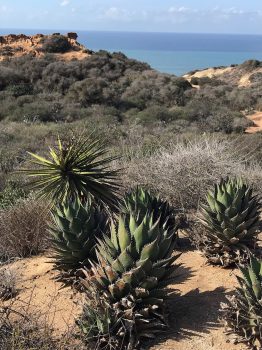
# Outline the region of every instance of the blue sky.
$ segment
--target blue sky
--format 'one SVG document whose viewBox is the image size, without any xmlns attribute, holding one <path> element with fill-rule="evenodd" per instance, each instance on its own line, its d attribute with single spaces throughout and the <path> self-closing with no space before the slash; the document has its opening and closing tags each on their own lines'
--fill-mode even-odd
<svg viewBox="0 0 262 350">
<path fill-rule="evenodd" d="M 262 0 L 182 0 L 67 0 L 46 0 L 42 1 L 34 0 L 0 0 L 0 28 L 54 29 L 77 30 L 110 30 L 133 31 L 201 32 L 262 34 Z"/>
</svg>

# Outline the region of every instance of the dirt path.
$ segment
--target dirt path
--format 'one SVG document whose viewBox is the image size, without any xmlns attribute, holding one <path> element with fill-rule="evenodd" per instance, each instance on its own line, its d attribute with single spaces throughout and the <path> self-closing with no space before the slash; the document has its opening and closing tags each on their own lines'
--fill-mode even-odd
<svg viewBox="0 0 262 350">
<path fill-rule="evenodd" d="M 262 132 L 262 112 L 260 112 L 258 111 L 251 115 L 247 115 L 247 118 L 251 120 L 255 123 L 255 126 L 253 126 L 249 127 L 246 131 L 246 133 L 251 133 Z"/>
</svg>

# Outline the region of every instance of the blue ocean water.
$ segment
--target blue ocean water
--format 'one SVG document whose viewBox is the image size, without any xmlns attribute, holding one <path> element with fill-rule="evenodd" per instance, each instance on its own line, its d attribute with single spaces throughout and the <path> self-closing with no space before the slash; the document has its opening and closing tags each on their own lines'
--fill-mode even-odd
<svg viewBox="0 0 262 350">
<path fill-rule="evenodd" d="M 178 33 L 148 33 L 126 32 L 78 31 L 79 36 L 78 40 L 88 48 L 96 51 L 102 49 L 112 52 L 117 51 L 121 51 L 129 57 L 137 59 L 148 63 L 154 68 L 162 72 L 172 73 L 177 75 L 181 75 L 193 70 L 216 66 L 224 66 L 241 63 L 248 59 L 257 59 L 262 60 L 262 35 L 245 35 L 223 34 L 200 34 Z M 0 34 L 17 33 L 34 34 L 38 32 L 46 34 L 54 32 L 49 30 L 36 30 L 0 29 Z M 67 31 L 61 30 L 61 34 Z"/>
</svg>

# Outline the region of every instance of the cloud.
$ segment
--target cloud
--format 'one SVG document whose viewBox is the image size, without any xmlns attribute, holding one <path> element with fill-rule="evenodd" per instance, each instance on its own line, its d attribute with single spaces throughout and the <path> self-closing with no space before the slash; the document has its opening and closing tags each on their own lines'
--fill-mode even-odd
<svg viewBox="0 0 262 350">
<path fill-rule="evenodd" d="M 171 7 L 168 9 L 168 13 L 172 14 L 179 13 L 187 13 L 196 12 L 196 10 L 195 10 L 182 6 L 180 7 Z"/>
<path fill-rule="evenodd" d="M 66 6 L 70 4 L 70 0 L 63 0 L 60 4 L 60 6 L 64 6 L 62 7 Z"/>
<path fill-rule="evenodd" d="M 102 14 L 98 16 L 99 19 L 106 20 L 119 21 L 123 21 L 130 22 L 139 20 L 146 17 L 146 12 L 144 11 L 130 11 L 126 9 L 117 7 L 111 7 L 107 9 L 102 13 Z"/>
<path fill-rule="evenodd" d="M 161 10 L 145 9 L 147 10 L 137 9 L 132 10 L 121 6 L 112 6 L 107 8 L 103 7 L 98 9 L 96 17 L 97 21 L 116 22 L 122 23 L 125 22 L 130 24 L 134 23 L 142 25 L 148 25 L 151 27 L 155 24 L 165 23 L 165 26 L 169 24 L 173 25 L 174 24 L 194 23 L 200 26 L 201 21 L 210 23 L 211 22 L 224 24 L 231 20 L 238 21 L 249 21 L 253 20 L 258 21 L 262 14 L 258 11 L 246 11 L 241 8 L 235 7 L 222 7 L 218 6 L 214 7 L 211 6 L 205 9 L 201 9 L 196 6 L 189 7 L 180 5 L 166 7 Z"/>
</svg>

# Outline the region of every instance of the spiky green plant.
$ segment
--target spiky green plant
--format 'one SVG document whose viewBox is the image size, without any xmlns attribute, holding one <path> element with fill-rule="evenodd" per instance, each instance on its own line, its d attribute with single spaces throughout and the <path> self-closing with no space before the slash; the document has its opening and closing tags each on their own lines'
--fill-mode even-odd
<svg viewBox="0 0 262 350">
<path fill-rule="evenodd" d="M 63 201 L 74 200 L 78 198 L 83 198 L 84 200 L 91 195 L 97 200 L 107 205 L 112 206 L 116 205 L 119 186 L 117 183 L 117 177 L 118 171 L 110 169 L 110 164 L 116 158 L 107 155 L 107 150 L 104 142 L 98 139 L 80 137 L 79 139 L 73 138 L 68 142 L 62 142 L 58 137 L 58 145 L 54 148 L 50 148 L 49 157 L 45 158 L 29 152 L 32 158 L 30 161 L 31 167 L 20 170 L 29 176 L 33 180 L 30 182 L 31 188 L 39 192 L 40 197 L 49 198 L 55 203 L 59 203 Z"/>
<path fill-rule="evenodd" d="M 81 267 L 90 267 L 90 260 L 96 261 L 95 247 L 97 242 L 96 239 L 102 236 L 102 233 L 106 231 L 107 224 L 107 220 L 106 216 L 91 200 L 87 201 L 85 205 L 81 204 L 80 200 L 77 200 L 59 205 L 52 210 L 54 224 L 50 226 L 50 231 L 52 238 L 53 257 L 55 268 L 60 271 L 58 278 L 60 280 L 70 282 L 70 280 L 75 278 L 76 273 Z"/>
<path fill-rule="evenodd" d="M 154 222 L 152 214 L 146 214 L 142 222 L 138 221 L 136 215 L 131 214 L 126 216 L 119 216 L 117 224 L 112 223 L 110 237 L 104 236 L 97 246 L 99 264 L 93 264 L 91 271 L 85 271 L 86 278 L 81 282 L 87 293 L 87 297 L 95 302 L 98 295 L 104 297 L 112 308 L 117 311 L 117 317 L 122 319 L 121 325 L 110 331 L 119 339 L 119 344 L 124 343 L 124 349 L 133 349 L 142 337 L 154 337 L 156 333 L 166 326 L 164 307 L 168 294 L 167 285 L 172 281 L 175 268 L 172 264 L 178 257 L 172 255 L 176 236 L 175 230 L 168 230 L 159 225 L 159 221 Z"/>
<path fill-rule="evenodd" d="M 167 201 L 162 200 L 161 198 L 153 195 L 150 191 L 146 190 L 141 187 L 137 187 L 137 188 L 126 193 L 120 205 L 120 212 L 124 214 L 132 213 L 136 213 L 138 221 L 142 221 L 144 217 L 147 213 L 152 214 L 153 222 L 159 221 L 159 226 L 164 226 L 169 230 L 175 230 L 176 226 L 175 215 L 174 210 Z"/>
<path fill-rule="evenodd" d="M 234 179 L 227 178 L 222 180 L 219 184 L 215 185 L 214 191 L 208 191 L 207 198 L 208 205 L 201 204 L 201 212 L 200 221 L 206 229 L 204 233 L 198 236 L 192 237 L 196 244 L 207 258 L 209 262 L 226 266 L 243 261 L 248 258 L 248 251 L 255 248 L 256 244 L 259 224 L 259 218 L 260 204 L 258 198 L 252 194 L 252 188 L 245 184 L 242 179 L 232 178 Z"/>
<path fill-rule="evenodd" d="M 239 285 L 234 296 L 228 297 L 229 304 L 222 303 L 222 314 L 226 327 L 226 332 L 232 336 L 235 342 L 245 342 L 253 349 L 258 350 L 262 350 L 262 262 L 253 257 L 252 257 L 248 266 L 244 268 L 239 267 L 243 277 L 238 277 Z"/>
<path fill-rule="evenodd" d="M 85 341 L 90 346 L 96 350 L 102 349 L 107 350 L 116 350 L 114 349 L 122 350 L 123 346 L 119 342 L 119 337 L 124 337 L 126 333 L 124 314 L 121 310 L 114 309 L 103 296 L 91 294 L 86 300 L 81 319 L 77 320 L 77 323 L 81 330 Z"/>
</svg>

